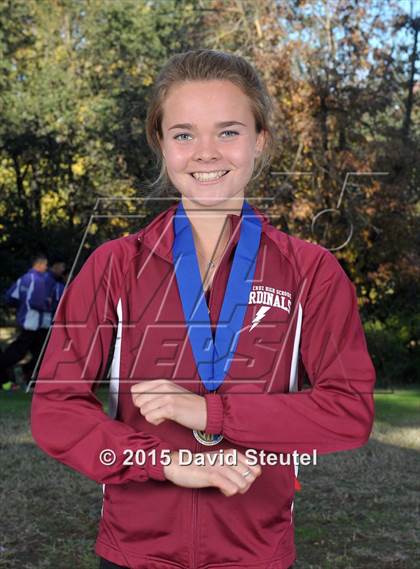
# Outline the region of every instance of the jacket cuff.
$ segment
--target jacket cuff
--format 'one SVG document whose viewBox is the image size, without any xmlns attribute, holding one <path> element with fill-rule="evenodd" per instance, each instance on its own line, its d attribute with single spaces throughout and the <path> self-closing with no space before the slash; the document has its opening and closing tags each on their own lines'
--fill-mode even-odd
<svg viewBox="0 0 420 569">
<path fill-rule="evenodd" d="M 207 409 L 207 422 L 205 432 L 211 434 L 222 434 L 223 430 L 223 421 L 224 411 L 222 397 L 220 394 L 214 393 L 206 393 L 204 396 L 206 401 Z"/>
<path fill-rule="evenodd" d="M 152 479 L 161 481 L 165 481 L 166 479 L 164 472 L 164 464 L 167 460 L 168 452 L 161 456 L 161 450 L 173 450 L 169 444 L 162 441 L 155 449 L 156 453 L 149 456 L 147 461 L 145 467 L 148 477 Z"/>
</svg>

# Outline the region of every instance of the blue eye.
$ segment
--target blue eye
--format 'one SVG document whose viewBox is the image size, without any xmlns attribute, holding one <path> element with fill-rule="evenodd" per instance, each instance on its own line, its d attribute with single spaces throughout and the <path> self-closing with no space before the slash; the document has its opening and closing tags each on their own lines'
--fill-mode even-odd
<svg viewBox="0 0 420 569">
<path fill-rule="evenodd" d="M 180 133 L 182 134 L 179 134 L 175 136 L 174 137 L 175 140 L 178 140 L 178 137 L 183 136 L 191 136 L 185 133 Z"/>
<path fill-rule="evenodd" d="M 186 136 L 192 136 L 187 133 L 181 133 L 175 136 L 174 137 L 175 140 L 179 140 L 179 137 Z M 222 132 L 222 134 L 227 133 L 233 133 L 234 135 L 238 135 L 240 134 L 236 131 L 230 130 L 226 130 Z M 226 137 L 228 138 L 232 137 L 230 136 Z M 184 138 L 183 140 L 185 140 Z"/>
<path fill-rule="evenodd" d="M 239 135 L 239 133 L 235 131 L 231 130 L 225 130 L 227 131 L 223 131 L 223 133 L 227 133 L 225 132 L 236 134 L 234 135 Z"/>
</svg>

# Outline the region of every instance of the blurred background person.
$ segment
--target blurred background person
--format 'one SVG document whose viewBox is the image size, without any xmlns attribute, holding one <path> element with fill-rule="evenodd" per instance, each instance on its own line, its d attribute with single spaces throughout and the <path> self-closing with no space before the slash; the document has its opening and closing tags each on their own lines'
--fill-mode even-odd
<svg viewBox="0 0 420 569">
<path fill-rule="evenodd" d="M 53 316 L 58 305 L 59 299 L 65 287 L 63 276 L 66 271 L 66 262 L 62 256 L 54 256 L 52 259 L 45 274 L 45 281 L 47 301 L 49 310 L 43 312 L 40 328 L 41 332 L 48 329 L 51 324 Z M 45 332 L 44 338 L 45 340 L 46 333 Z"/>
<path fill-rule="evenodd" d="M 51 325 L 61 297 L 64 291 L 69 274 L 69 270 L 67 269 L 65 260 L 60 257 L 54 257 L 45 274 L 46 300 L 47 309 L 42 314 L 40 327 L 36 332 L 36 338 L 34 341 L 32 353 L 32 359 L 21 366 L 26 384 L 29 385 L 32 379 L 35 382 L 36 378 L 32 377 L 40 355 L 42 351 Z M 34 383 L 30 385 L 33 387 Z"/>
<path fill-rule="evenodd" d="M 48 261 L 46 255 L 42 253 L 37 253 L 31 259 L 31 268 L 12 285 L 6 292 L 4 296 L 6 303 L 17 308 L 16 318 L 18 330 L 18 335 L 14 341 L 8 345 L 0 355 L 0 383 L 3 390 L 13 390 L 18 388 L 11 370 L 29 351 L 32 355 L 31 361 L 23 366 L 24 378 L 26 383 L 33 370 L 42 345 L 41 339 L 44 332 L 40 333 L 44 312 L 50 310 L 51 303 L 47 297 L 46 274 L 48 267 Z"/>
</svg>

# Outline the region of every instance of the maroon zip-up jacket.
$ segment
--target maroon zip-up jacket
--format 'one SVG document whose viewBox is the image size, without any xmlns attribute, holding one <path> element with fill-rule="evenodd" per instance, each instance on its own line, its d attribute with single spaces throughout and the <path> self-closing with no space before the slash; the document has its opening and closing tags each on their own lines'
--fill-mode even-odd
<svg viewBox="0 0 420 569">
<path fill-rule="evenodd" d="M 254 279 L 235 355 L 223 384 L 216 393 L 208 393 L 197 374 L 175 276 L 172 253 L 174 204 L 159 215 L 146 227 L 134 234 L 106 242 L 92 253 L 61 299 L 36 384 L 31 411 L 31 431 L 36 442 L 47 454 L 103 485 L 103 503 L 95 553 L 115 563 L 135 569 L 287 569 L 295 559 L 293 510 L 295 467 L 278 463 L 262 465 L 262 473 L 245 493 L 227 497 L 215 487 L 196 489 L 180 487 L 165 479 L 163 466 L 169 450 L 187 449 L 194 453 L 233 448 L 245 454 L 248 449 L 276 453 L 329 453 L 359 447 L 367 442 L 374 417 L 373 392 L 376 374 L 368 352 L 354 286 L 332 253 L 320 246 L 288 235 L 274 227 L 263 212 L 251 205 L 262 221 L 262 232 Z M 169 419 L 157 426 L 146 421 L 132 401 L 130 387 L 140 380 L 168 379 L 205 398 L 207 407 L 207 432 L 225 437 L 215 447 L 204 446 L 194 438 L 191 430 Z M 217 323 L 241 225 L 241 216 L 229 214 L 231 238 L 214 276 L 209 299 L 209 309 L 213 331 Z M 105 413 L 94 391 L 106 374 L 108 357 L 112 356 L 109 415 Z M 116 462 L 108 466 L 101 463 L 100 453 L 107 448 L 115 453 Z M 301 390 L 305 372 L 312 388 Z"/>
</svg>

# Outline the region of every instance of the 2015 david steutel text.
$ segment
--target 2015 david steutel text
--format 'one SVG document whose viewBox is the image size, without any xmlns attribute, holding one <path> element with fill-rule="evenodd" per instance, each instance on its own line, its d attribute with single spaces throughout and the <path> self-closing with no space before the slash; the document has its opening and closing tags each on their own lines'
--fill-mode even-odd
<svg viewBox="0 0 420 569">
<path fill-rule="evenodd" d="M 254 466 L 258 465 L 265 466 L 275 465 L 288 466 L 292 465 L 300 466 L 317 465 L 317 450 L 315 449 L 310 453 L 300 453 L 296 450 L 291 453 L 278 453 L 270 451 L 260 450 L 248 448 L 244 453 L 248 466 Z M 219 449 L 218 451 L 200 452 L 193 452 L 188 449 L 177 449 L 178 457 L 177 464 L 186 466 L 194 464 L 199 466 L 212 465 L 225 465 L 234 466 L 238 464 L 238 449 Z M 150 460 L 154 466 L 158 461 L 155 448 L 146 452 L 144 449 L 132 450 L 134 449 L 124 449 L 122 453 L 124 460 L 122 464 L 126 466 L 143 466 Z M 115 452 L 110 449 L 104 449 L 100 454 L 100 459 L 101 463 L 107 466 L 113 465 L 117 460 L 117 456 Z M 172 459 L 170 449 L 163 449 L 160 454 L 160 461 L 162 465 L 166 466 L 170 464 Z M 110 458 L 105 459 L 105 455 Z"/>
</svg>

